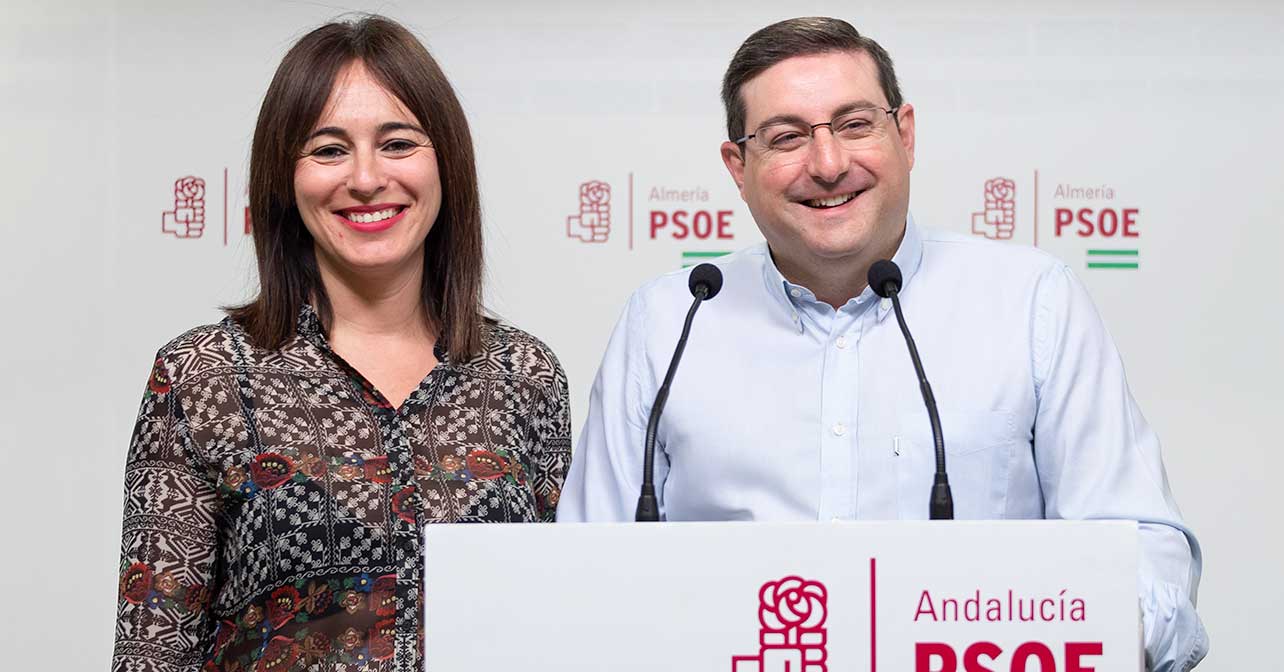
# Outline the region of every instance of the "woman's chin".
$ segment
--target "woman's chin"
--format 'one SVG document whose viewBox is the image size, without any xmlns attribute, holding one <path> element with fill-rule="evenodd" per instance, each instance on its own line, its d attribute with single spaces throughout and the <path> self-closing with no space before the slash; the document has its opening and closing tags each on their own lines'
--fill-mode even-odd
<svg viewBox="0 0 1284 672">
<path fill-rule="evenodd" d="M 371 250 L 363 252 L 339 255 L 333 260 L 334 264 L 345 271 L 344 275 L 359 277 L 367 276 L 384 278 L 403 273 L 412 275 L 422 267 L 422 251 L 419 255 L 409 254 L 395 254 L 384 251 Z"/>
</svg>

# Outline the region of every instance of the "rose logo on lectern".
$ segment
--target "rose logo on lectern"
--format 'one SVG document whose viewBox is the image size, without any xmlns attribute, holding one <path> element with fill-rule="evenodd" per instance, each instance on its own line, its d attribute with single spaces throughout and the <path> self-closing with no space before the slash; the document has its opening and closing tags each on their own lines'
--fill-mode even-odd
<svg viewBox="0 0 1284 672">
<path fill-rule="evenodd" d="M 759 592 L 760 650 L 756 656 L 732 656 L 732 672 L 827 672 L 827 632 L 824 626 L 827 615 L 827 590 L 822 583 L 793 576 L 763 584 Z"/>
<path fill-rule="evenodd" d="M 567 236 L 588 243 L 602 243 L 607 241 L 610 233 L 611 215 L 610 209 L 611 189 L 609 184 L 597 180 L 581 183 L 579 190 L 579 214 L 567 216 Z"/>
<path fill-rule="evenodd" d="M 972 213 L 972 232 L 977 235 L 981 235 L 991 239 L 1007 240 L 1012 238 L 1015 227 L 1015 183 L 1012 179 L 998 177 L 986 181 L 984 189 L 984 211 Z"/>
<path fill-rule="evenodd" d="M 205 180 L 192 176 L 185 176 L 175 181 L 174 192 L 174 210 L 162 212 L 162 233 L 168 233 L 180 238 L 201 238 L 205 223 Z"/>
</svg>

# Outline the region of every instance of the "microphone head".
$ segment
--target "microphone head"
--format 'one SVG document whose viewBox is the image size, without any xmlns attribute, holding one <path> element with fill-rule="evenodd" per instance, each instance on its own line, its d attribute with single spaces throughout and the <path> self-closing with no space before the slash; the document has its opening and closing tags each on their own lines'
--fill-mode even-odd
<svg viewBox="0 0 1284 672">
<path fill-rule="evenodd" d="M 693 296 L 697 296 L 697 288 L 703 285 L 707 289 L 703 300 L 713 299 L 720 291 L 723 281 L 722 273 L 718 267 L 709 263 L 701 263 L 694 268 L 689 277 L 688 285 Z"/>
<path fill-rule="evenodd" d="M 899 293 L 902 282 L 902 275 L 898 265 L 891 261 L 884 259 L 876 262 L 870 267 L 867 277 L 868 284 L 875 293 L 882 298 L 886 298 L 894 291 Z"/>
</svg>

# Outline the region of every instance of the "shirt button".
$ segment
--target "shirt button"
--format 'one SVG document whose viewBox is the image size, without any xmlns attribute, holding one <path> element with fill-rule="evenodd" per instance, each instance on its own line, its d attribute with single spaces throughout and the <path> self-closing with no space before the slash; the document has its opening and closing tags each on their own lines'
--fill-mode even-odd
<svg viewBox="0 0 1284 672">
<path fill-rule="evenodd" d="M 892 302 L 890 298 L 883 298 L 880 302 L 880 308 L 884 310 L 890 309 L 892 306 Z"/>
<path fill-rule="evenodd" d="M 847 428 L 844 424 L 840 422 L 833 425 L 831 429 L 832 433 L 837 436 L 843 436 L 847 432 Z"/>
<path fill-rule="evenodd" d="M 799 319 L 797 312 L 793 312 L 792 315 L 792 320 L 796 323 Z"/>
<path fill-rule="evenodd" d="M 791 297 L 792 296 L 796 298 L 801 296 L 801 290 L 796 288 L 790 290 Z"/>
<path fill-rule="evenodd" d="M 845 349 L 848 344 L 847 337 L 841 336 L 836 339 L 835 346 L 840 349 Z"/>
</svg>

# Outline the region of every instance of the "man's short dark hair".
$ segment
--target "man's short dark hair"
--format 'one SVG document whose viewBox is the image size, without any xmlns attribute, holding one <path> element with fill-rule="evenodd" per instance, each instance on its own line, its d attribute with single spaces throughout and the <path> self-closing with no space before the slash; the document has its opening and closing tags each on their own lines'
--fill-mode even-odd
<svg viewBox="0 0 1284 672">
<path fill-rule="evenodd" d="M 772 24 L 753 33 L 740 47 L 732 59 L 723 78 L 722 97 L 726 113 L 728 139 L 733 142 L 745 134 L 746 111 L 741 92 L 742 85 L 777 63 L 793 57 L 838 52 L 862 52 L 868 54 L 876 63 L 881 88 L 891 108 L 898 108 L 903 101 L 890 56 L 877 42 L 860 34 L 852 25 L 843 20 L 826 17 L 800 17 Z"/>
</svg>

